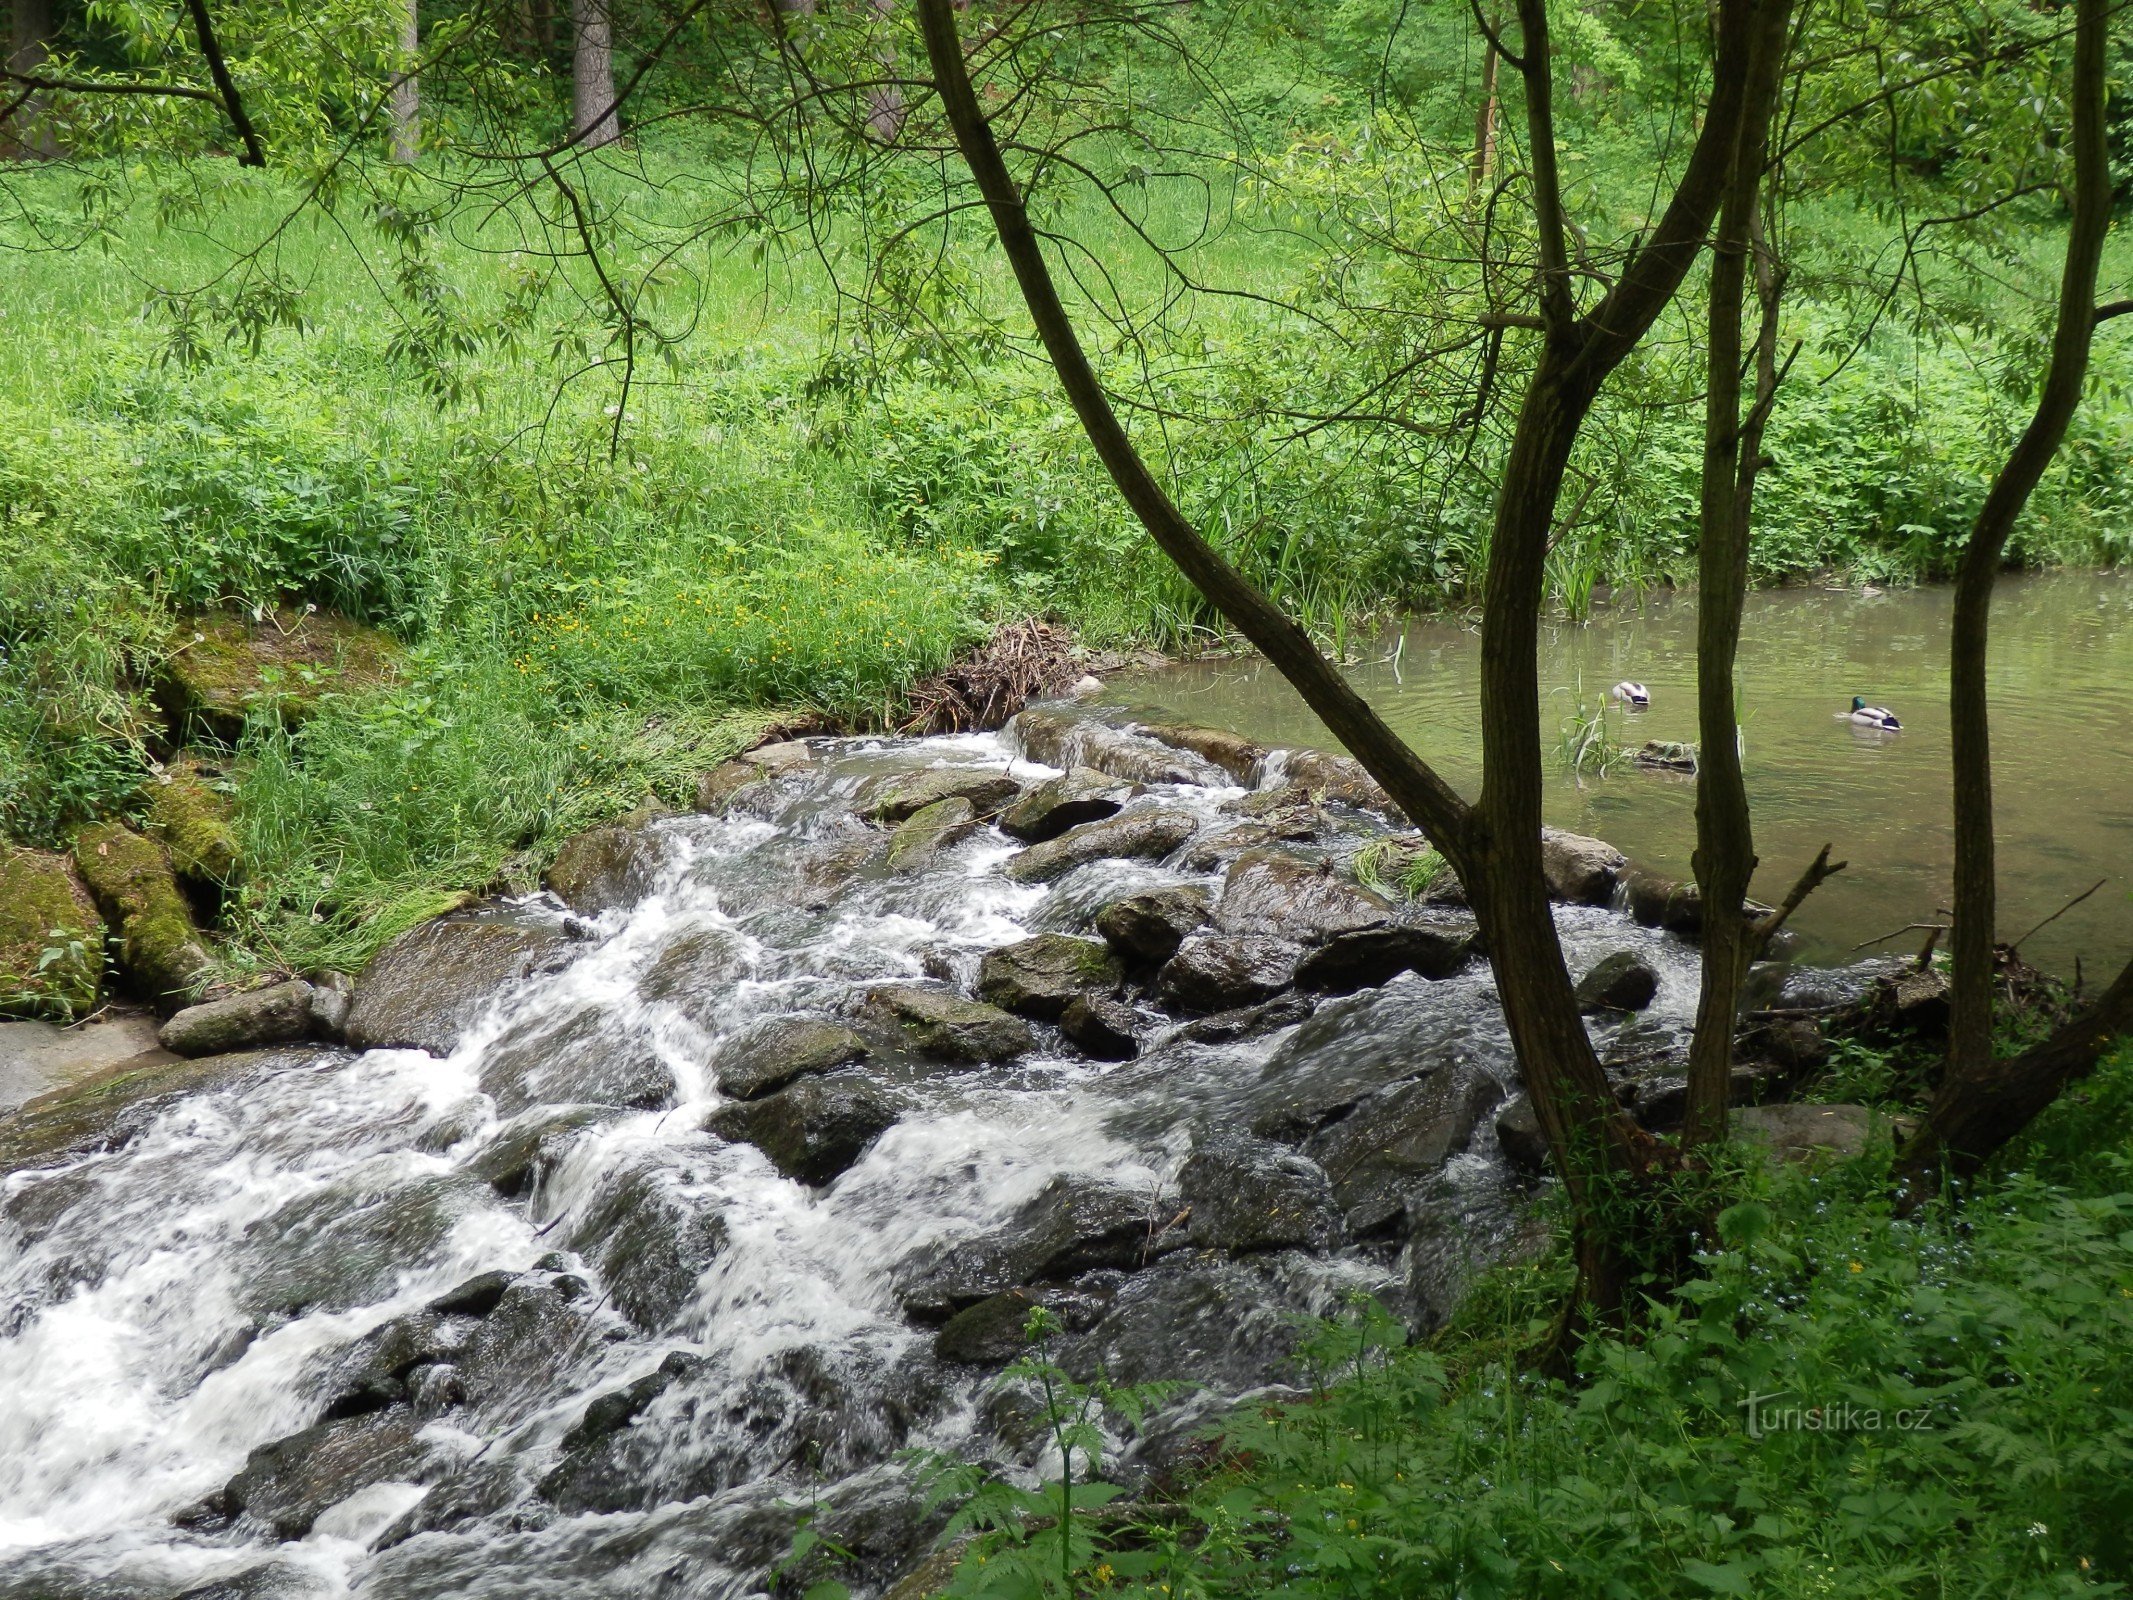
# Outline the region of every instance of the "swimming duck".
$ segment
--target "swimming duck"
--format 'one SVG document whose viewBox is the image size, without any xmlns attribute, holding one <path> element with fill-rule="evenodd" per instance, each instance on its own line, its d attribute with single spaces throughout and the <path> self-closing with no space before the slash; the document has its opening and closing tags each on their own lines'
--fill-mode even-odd
<svg viewBox="0 0 2133 1600">
<path fill-rule="evenodd" d="M 1632 709 L 1646 709 L 1650 703 L 1650 695 L 1646 686 L 1639 682 L 1624 680 L 1615 684 L 1609 692 L 1610 699 Z"/>
<path fill-rule="evenodd" d="M 1900 730 L 1902 725 L 1896 716 L 1885 708 L 1868 705 L 1863 698 L 1854 695 L 1848 720 L 1857 726 L 1890 730 Z"/>
</svg>

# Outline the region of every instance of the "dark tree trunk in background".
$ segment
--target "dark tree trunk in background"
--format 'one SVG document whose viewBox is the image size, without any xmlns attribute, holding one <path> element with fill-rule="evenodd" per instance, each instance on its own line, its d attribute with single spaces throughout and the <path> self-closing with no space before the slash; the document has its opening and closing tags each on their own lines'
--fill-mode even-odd
<svg viewBox="0 0 2133 1600">
<path fill-rule="evenodd" d="M 1695 871 L 1704 909 L 1699 1002 L 1690 1054 L 1683 1145 L 1688 1147 L 1725 1137 L 1739 997 L 1749 958 L 1750 931 L 1741 912 L 1757 863 L 1738 734 L 1735 668 L 1746 592 L 1754 483 L 1760 466 L 1762 419 L 1774 397 L 1777 278 L 1756 225 L 1779 62 L 1775 51 L 1757 56 L 1747 94 L 1748 118 L 1737 146 L 1715 234 L 1707 313 L 1707 393 L 1700 515 L 1698 630 L 1699 751 L 1697 765 Z M 1752 411 L 1742 416 L 1744 307 L 1752 264 L 1764 321 L 1757 339 L 1757 393 Z M 1787 5 L 1773 0 L 1782 30 Z"/>
<path fill-rule="evenodd" d="M 12 73 L 34 74 L 47 63 L 56 31 L 54 0 L 13 0 L 7 69 Z M 56 132 L 42 114 L 40 96 L 26 97 L 5 124 L 0 126 L 0 155 L 52 159 L 58 155 Z M 0 106 L 15 100 L 15 92 L 0 92 Z"/>
<path fill-rule="evenodd" d="M 1499 110 L 1498 84 L 1499 56 L 1492 39 L 1485 39 L 1470 175 L 1469 195 L 1471 199 L 1484 192 L 1492 180 L 1495 167 Z M 1492 30 L 1501 24 L 1493 18 L 1490 24 Z"/>
<path fill-rule="evenodd" d="M 420 140 L 419 101 L 419 79 L 415 71 L 419 48 L 419 0 L 401 0 L 398 74 L 391 90 L 390 158 L 395 162 L 410 163 L 417 159 Z"/>
<path fill-rule="evenodd" d="M 581 149 L 596 149 L 617 141 L 621 135 L 615 104 L 611 20 L 607 0 L 572 0 L 573 75 L 573 132 Z"/>
<path fill-rule="evenodd" d="M 1615 1101 L 1585 1029 L 1557 940 L 1543 874 L 1537 637 L 1545 564 L 1562 478 L 1582 423 L 1608 374 L 1631 352 L 1677 290 L 1708 233 L 1731 167 L 1755 55 L 1783 47 L 1782 11 L 1770 0 L 1721 0 L 1712 95 L 1679 189 L 1616 283 L 1586 316 L 1575 312 L 1554 147 L 1545 0 L 1520 0 L 1521 46 L 1541 244 L 1544 348 L 1522 405 L 1496 508 L 1482 627 L 1485 780 L 1480 800 L 1470 808 L 1374 713 L 1294 621 L 1242 578 L 1187 522 L 1147 468 L 1113 411 L 1057 292 L 1043 249 L 968 76 L 952 0 L 916 0 L 932 73 L 959 148 L 977 184 L 1051 362 L 1087 436 L 1137 518 L 1190 582 L 1280 670 L 1333 733 L 1445 853 L 1474 900 L 1530 1097 L 1577 1211 L 1581 1304 L 1604 1322 L 1623 1312 L 1635 1255 L 1624 1247 L 1629 1208 L 1608 1212 L 1609 1191 L 1645 1185 L 1662 1152 Z"/>
<path fill-rule="evenodd" d="M 1951 937 L 1953 1012 L 1946 1074 L 1922 1129 L 1903 1156 L 1901 1173 L 1920 1189 L 1934 1188 L 1942 1171 L 1961 1178 L 1973 1172 L 2055 1096 L 2064 1083 L 2093 1064 L 2111 1035 L 2133 1023 L 2133 967 L 2107 991 L 2090 1014 L 2054 1040 L 2007 1062 L 1996 1059 L 1993 1036 L 1996 869 L 1988 694 L 1988 639 L 1992 593 L 2013 527 L 2059 448 L 2081 398 L 2096 320 L 2096 286 L 2112 201 L 2106 117 L 2109 0 L 2078 0 L 2071 90 L 2073 174 L 2069 234 L 2050 360 L 2032 420 L 1995 479 L 1973 527 L 1958 570 L 1950 642 L 1950 697 L 1955 855 Z"/>
</svg>

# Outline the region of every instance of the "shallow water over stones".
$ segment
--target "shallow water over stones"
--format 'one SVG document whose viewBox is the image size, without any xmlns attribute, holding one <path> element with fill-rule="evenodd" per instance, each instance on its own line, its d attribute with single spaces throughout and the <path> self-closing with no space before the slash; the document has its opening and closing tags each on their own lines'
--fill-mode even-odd
<svg viewBox="0 0 2133 1600">
<path fill-rule="evenodd" d="M 1051 835 L 1041 873 L 1014 870 L 1021 843 L 982 823 L 918 859 L 888 860 L 889 828 L 947 797 L 999 809 L 1058 770 L 1023 760 L 1012 735 L 823 743 L 708 789 L 726 813 L 654 819 L 628 854 L 644 893 L 583 924 L 547 898 L 479 913 L 475 935 L 430 930 L 386 957 L 355 1013 L 368 1035 L 437 1049 L 286 1047 L 141 1114 L 123 1142 L 0 1180 L 0 1598 L 734 1596 L 758 1593 L 808 1503 L 855 1563 L 838 1576 L 871 1594 L 922 1554 L 933 1531 L 899 1451 L 952 1449 L 1024 1471 L 1041 1465 L 1029 1400 L 996 1374 L 1031 1303 L 1058 1307 L 1069 1370 L 1202 1385 L 1128 1448 L 1127 1471 L 1156 1463 L 1226 1396 L 1293 1381 L 1297 1321 L 1367 1289 L 1423 1327 L 1443 1318 L 1471 1273 L 1522 1243 L 1532 1181 L 1506 1159 L 1494 1125 L 1518 1087 L 1486 965 L 1434 935 L 1423 957 L 1349 965 L 1338 997 L 1288 987 L 1301 960 L 1408 914 L 1354 887 L 1341 863 L 1392 824 L 1334 799 L 1268 801 L 1239 780 L 1287 771 L 1223 745 L 1215 759 L 1051 712 L 1039 720 L 1046 754 L 1130 779 L 1083 823 L 1120 842 L 1112 855 Z M 1677 1055 L 1694 1005 L 1694 950 L 1605 907 L 1563 906 L 1558 917 L 1574 972 L 1629 950 L 1657 975 L 1643 1013 L 1597 1012 L 1591 1026 L 1627 1079 Z M 1165 963 L 1213 940 L 1254 941 L 1233 988 L 1202 962 L 1181 1004 Z M 485 973 L 479 1006 L 423 994 L 421 960 Z M 992 964 L 988 990 L 1020 1016 L 977 1004 L 987 954 L 1062 933 Z"/>
</svg>

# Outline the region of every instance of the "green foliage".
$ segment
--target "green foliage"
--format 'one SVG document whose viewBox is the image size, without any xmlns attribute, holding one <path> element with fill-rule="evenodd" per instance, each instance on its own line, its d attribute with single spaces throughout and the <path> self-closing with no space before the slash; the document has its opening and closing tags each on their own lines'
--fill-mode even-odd
<svg viewBox="0 0 2133 1600">
<path fill-rule="evenodd" d="M 1547 1264 L 1497 1274 L 1435 1348 L 1408 1348 L 1398 1324 L 1369 1307 L 1321 1330 L 1308 1348 L 1314 1387 L 1309 1403 L 1238 1412 L 1225 1423 L 1221 1470 L 1093 1544 L 1068 1592 L 1165 1597 L 1473 1595 L 1535 1597 L 1764 1595 L 1864 1598 L 1973 1593 L 2022 1597 L 2123 1593 L 2133 1572 L 2133 1144 L 2133 1049 L 2041 1125 L 2010 1171 L 1973 1193 L 1963 1210 L 1898 1221 L 1888 1202 L 1886 1153 L 1843 1168 L 1744 1172 L 1692 1279 L 1649 1311 L 1638 1337 L 1590 1341 L 1573 1384 L 1519 1372 L 1504 1355 L 1533 1335 L 1555 1270 Z"/>
</svg>

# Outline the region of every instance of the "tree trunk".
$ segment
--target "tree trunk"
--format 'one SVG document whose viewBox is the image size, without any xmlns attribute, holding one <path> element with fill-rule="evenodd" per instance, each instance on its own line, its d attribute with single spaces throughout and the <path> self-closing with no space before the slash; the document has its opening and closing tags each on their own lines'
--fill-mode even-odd
<svg viewBox="0 0 2133 1600">
<path fill-rule="evenodd" d="M 1757 274 L 1762 311 L 1755 410 L 1742 418 L 1743 316 L 1751 260 L 1758 254 L 1756 219 L 1777 82 L 1777 56 L 1758 55 L 1746 97 L 1748 108 L 1720 211 L 1708 290 L 1705 435 L 1701 485 L 1698 623 L 1699 750 L 1697 764 L 1695 872 L 1704 909 L 1699 1004 L 1691 1046 L 1682 1144 L 1688 1148 L 1725 1137 L 1740 992 L 1749 959 L 1750 932 L 1742 910 L 1757 863 L 1738 732 L 1735 668 L 1747 584 L 1753 489 L 1759 465 L 1762 418 L 1774 394 L 1775 274 L 1767 267 Z M 1785 0 L 1771 0 L 1784 27 Z"/>
<path fill-rule="evenodd" d="M 572 0 L 573 60 L 573 132 L 580 149 L 596 149 L 617 141 L 621 135 L 613 78 L 611 18 L 606 0 Z"/>
<path fill-rule="evenodd" d="M 1942 1166 L 1960 1176 L 1973 1171 L 2058 1092 L 2085 1051 L 2089 1065 L 2103 1046 L 2091 1023 L 2109 1013 L 2128 981 L 2124 978 L 2066 1035 L 2005 1064 L 1994 1059 L 1993 1012 L 1996 874 L 1987 674 L 1991 598 L 2008 537 L 2061 444 L 2082 394 L 2096 319 L 2096 286 L 2112 200 L 2106 117 L 2109 0 L 2077 0 L 2071 104 L 2073 166 L 2069 235 L 2050 360 L 2032 420 L 1999 472 L 1973 526 L 1958 569 L 1950 642 L 1950 696 L 1954 839 L 1951 1026 L 1947 1070 L 1921 1131 L 1899 1165 L 1914 1187 L 1931 1189 Z M 2017 1070 L 2039 1075 L 2034 1091 L 2015 1092 L 2007 1080 Z"/>
<path fill-rule="evenodd" d="M 11 73 L 36 74 L 49 59 L 56 28 L 53 0 L 13 0 L 11 33 L 6 67 Z M 5 125 L 0 125 L 0 155 L 54 160 L 59 153 L 56 132 L 45 116 L 42 96 L 25 96 Z"/>
<path fill-rule="evenodd" d="M 399 33 L 399 62 L 391 93 L 390 160 L 410 164 L 417 159 L 420 139 L 419 110 L 419 78 L 416 71 L 419 46 L 419 0 L 402 0 Z"/>
<path fill-rule="evenodd" d="M 1477 107 L 1469 189 L 1469 200 L 1477 198 L 1492 181 L 1495 164 L 1499 110 L 1498 89 L 1499 56 L 1492 39 L 1485 38 L 1480 87 L 1480 99 Z M 1492 17 L 1489 27 L 1492 33 L 1501 24 Z"/>
<path fill-rule="evenodd" d="M 1605 1210 L 1609 1189 L 1644 1185 L 1661 1151 L 1615 1101 L 1585 1031 L 1554 929 L 1542 868 L 1537 629 L 1548 543 L 1568 457 L 1600 385 L 1643 336 L 1679 286 L 1713 221 L 1740 124 L 1749 55 L 1783 45 L 1783 31 L 1751 28 L 1772 7 L 1749 0 L 1722 0 L 1713 95 L 1679 189 L 1612 291 L 1582 320 L 1573 313 L 1554 153 L 1545 0 L 1521 0 L 1523 62 L 1539 210 L 1547 343 L 1525 395 L 1498 499 L 1482 625 L 1485 783 L 1480 801 L 1471 809 L 1389 729 L 1287 615 L 1251 586 L 1188 524 L 1146 467 L 1111 408 L 1056 290 L 1044 252 L 968 76 L 951 0 L 916 0 L 932 73 L 960 152 L 971 171 L 1048 355 L 1085 432 L 1129 506 L 1180 571 L 1278 668 L 1337 737 L 1446 854 L 1474 901 L 1529 1094 L 1578 1213 L 1578 1260 L 1588 1311 L 1611 1322 L 1625 1305 L 1634 1253 L 1624 1248 L 1622 1215 Z"/>
</svg>

